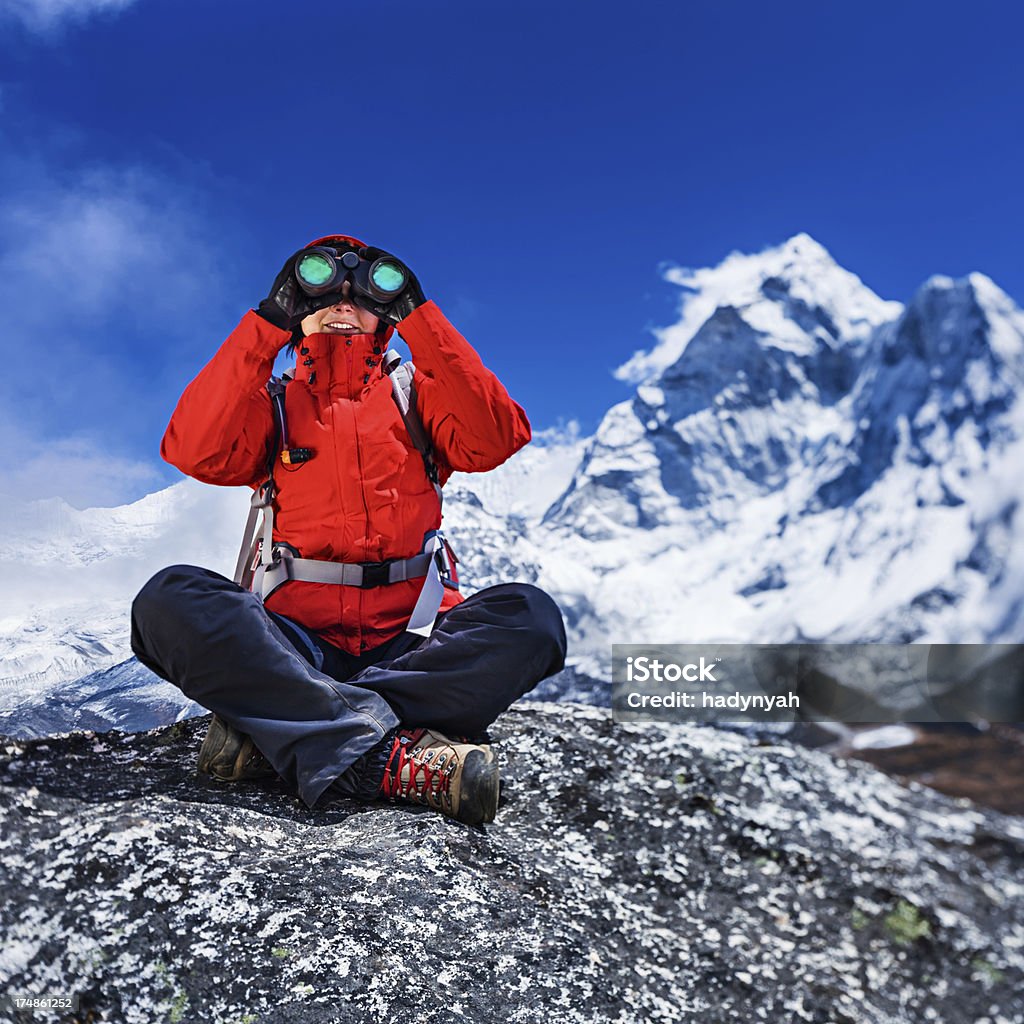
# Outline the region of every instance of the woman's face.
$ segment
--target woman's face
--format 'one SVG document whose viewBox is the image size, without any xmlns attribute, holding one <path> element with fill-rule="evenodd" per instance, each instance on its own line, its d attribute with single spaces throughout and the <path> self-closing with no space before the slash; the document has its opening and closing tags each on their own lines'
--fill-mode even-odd
<svg viewBox="0 0 1024 1024">
<path fill-rule="evenodd" d="M 342 288 L 342 297 L 339 301 L 304 318 L 301 323 L 304 335 L 319 333 L 346 335 L 374 333 L 377 329 L 379 322 L 378 318 L 360 306 L 354 304 L 350 298 L 350 281 L 345 281 Z"/>
</svg>

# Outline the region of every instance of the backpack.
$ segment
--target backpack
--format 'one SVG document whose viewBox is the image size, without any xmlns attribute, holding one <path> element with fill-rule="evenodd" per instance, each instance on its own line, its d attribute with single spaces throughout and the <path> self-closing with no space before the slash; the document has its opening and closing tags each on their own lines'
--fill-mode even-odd
<svg viewBox="0 0 1024 1024">
<path fill-rule="evenodd" d="M 287 464 L 302 463 L 314 455 L 310 449 L 289 447 L 285 406 L 285 389 L 295 377 L 295 367 L 278 377 L 271 377 L 267 384 L 275 421 L 275 435 L 268 452 L 267 479 L 254 491 L 233 578 L 235 583 L 265 599 L 273 589 L 290 579 L 367 587 L 426 576 L 425 585 L 407 629 L 428 636 L 446 585 L 458 589 L 457 559 L 440 531 L 432 531 L 426 536 L 422 554 L 383 563 L 333 563 L 301 558 L 289 545 L 273 543 L 274 467 L 278 458 Z M 416 408 L 415 367 L 412 362 L 402 363 L 397 351 L 384 355 L 381 368 L 391 381 L 393 397 L 414 446 L 418 449 L 441 506 L 443 497 L 431 439 Z M 257 531 L 256 524 L 262 510 L 262 525 Z M 429 628 L 423 631 L 429 614 Z"/>
</svg>

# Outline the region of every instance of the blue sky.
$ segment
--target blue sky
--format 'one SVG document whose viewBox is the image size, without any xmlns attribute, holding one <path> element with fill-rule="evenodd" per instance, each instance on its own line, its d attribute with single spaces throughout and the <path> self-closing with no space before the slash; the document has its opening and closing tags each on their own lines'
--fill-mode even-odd
<svg viewBox="0 0 1024 1024">
<path fill-rule="evenodd" d="M 59 495 L 79 506 L 127 502 L 181 477 L 159 460 L 158 443 L 177 396 L 248 308 L 260 302 L 287 254 L 321 233 L 347 231 L 399 254 L 541 429 L 575 419 L 589 432 L 609 406 L 630 392 L 611 372 L 677 316 L 679 289 L 661 279 L 666 265 L 712 266 L 733 250 L 756 251 L 805 230 L 883 297 L 905 301 L 929 275 L 983 271 L 1019 301 L 1024 298 L 1021 260 L 1024 79 L 1018 53 L 1024 17 L 1007 4 L 796 3 L 479 3 L 382 0 L 372 4 L 268 3 L 257 0 L 8 0 L 0 17 L 0 303 L 6 312 L 1 423 L 10 459 L 0 481 L 22 498 Z"/>
</svg>

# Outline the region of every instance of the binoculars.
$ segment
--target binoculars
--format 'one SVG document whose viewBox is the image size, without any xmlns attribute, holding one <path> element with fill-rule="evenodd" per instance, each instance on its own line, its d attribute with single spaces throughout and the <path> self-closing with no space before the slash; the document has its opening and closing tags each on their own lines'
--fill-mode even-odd
<svg viewBox="0 0 1024 1024">
<path fill-rule="evenodd" d="M 344 282 L 351 275 L 353 289 L 380 301 L 390 301 L 400 294 L 408 282 L 408 275 L 404 267 L 394 259 L 386 256 L 369 261 L 361 257 L 357 252 L 329 247 L 314 247 L 303 252 L 295 262 L 295 275 L 304 293 L 310 296 L 318 296 L 340 290 Z"/>
</svg>

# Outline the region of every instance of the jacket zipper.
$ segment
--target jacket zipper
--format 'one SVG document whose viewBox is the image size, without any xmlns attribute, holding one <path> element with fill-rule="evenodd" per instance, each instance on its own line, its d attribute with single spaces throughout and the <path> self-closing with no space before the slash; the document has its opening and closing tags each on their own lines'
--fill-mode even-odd
<svg viewBox="0 0 1024 1024">
<path fill-rule="evenodd" d="M 361 440 L 358 428 L 358 418 L 355 412 L 355 400 L 350 400 L 350 408 L 352 419 L 358 475 L 360 496 L 364 513 L 364 539 L 368 536 L 369 528 L 369 510 L 366 500 L 361 453 Z M 362 632 L 364 591 L 360 588 L 358 594 L 359 654 L 365 649 Z M 353 382 L 352 370 L 353 366 L 352 350 L 349 345 L 346 352 L 347 360 L 348 380 L 351 386 Z M 363 561 L 370 561 L 368 549 L 364 546 Z"/>
</svg>

